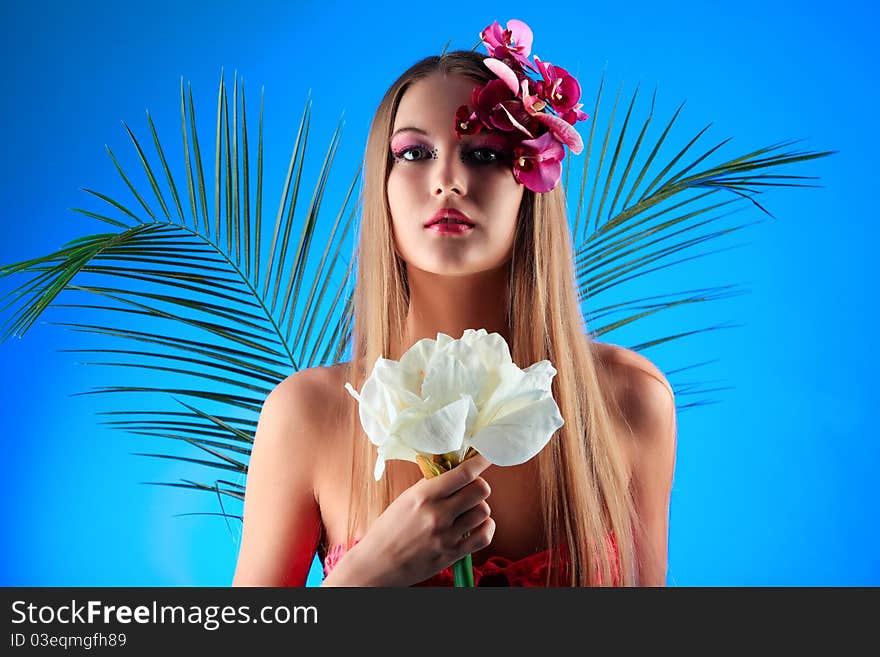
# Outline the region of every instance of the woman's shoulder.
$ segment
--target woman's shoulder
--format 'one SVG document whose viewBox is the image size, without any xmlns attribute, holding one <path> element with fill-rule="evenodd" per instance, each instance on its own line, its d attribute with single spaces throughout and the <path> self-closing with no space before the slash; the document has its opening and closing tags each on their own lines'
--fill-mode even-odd
<svg viewBox="0 0 880 657">
<path fill-rule="evenodd" d="M 301 369 L 291 374 L 277 384 L 266 397 L 261 410 L 261 421 L 297 428 L 296 433 L 312 444 L 311 437 L 320 436 L 326 441 L 328 428 L 338 426 L 340 414 L 344 411 L 344 363 L 332 366 L 323 366 Z M 293 432 L 284 432 L 288 435 Z"/>
<path fill-rule="evenodd" d="M 322 399 L 325 405 L 328 400 L 324 395 L 332 390 L 338 392 L 337 387 L 343 389 L 342 379 L 346 370 L 348 363 L 340 363 L 328 366 L 318 366 L 299 370 L 291 374 L 277 384 L 269 394 L 269 398 L 281 398 L 289 402 L 293 397 L 299 401 Z"/>
<path fill-rule="evenodd" d="M 627 434 L 635 438 L 635 446 L 642 447 L 666 446 L 675 440 L 675 432 L 667 430 L 671 423 L 674 428 L 675 406 L 674 391 L 662 371 L 646 357 L 632 350 L 614 344 L 594 342 L 594 346 L 604 377 L 613 397 L 614 407 L 627 430 Z"/>
<path fill-rule="evenodd" d="M 659 471 L 659 463 L 665 468 L 670 462 L 670 454 L 674 454 L 676 441 L 675 394 L 669 382 L 657 366 L 644 356 L 630 349 L 616 345 L 596 342 L 595 346 L 602 367 L 611 381 L 610 386 L 614 399 L 614 406 L 620 420 L 623 434 L 633 439 L 625 442 L 629 452 L 630 466 L 635 476 L 641 477 L 641 470 Z"/>
<path fill-rule="evenodd" d="M 670 394 L 674 394 L 672 388 L 664 374 L 651 360 L 635 351 L 615 344 L 594 341 L 595 353 L 603 367 L 612 375 L 615 386 L 619 386 L 624 390 L 641 389 L 655 387 L 649 379 L 666 389 Z"/>
</svg>

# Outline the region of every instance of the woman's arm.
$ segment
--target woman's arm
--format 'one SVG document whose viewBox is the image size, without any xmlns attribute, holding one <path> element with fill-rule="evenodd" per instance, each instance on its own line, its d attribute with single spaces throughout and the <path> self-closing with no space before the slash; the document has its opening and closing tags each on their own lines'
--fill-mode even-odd
<svg viewBox="0 0 880 657">
<path fill-rule="evenodd" d="M 232 586 L 304 586 L 315 554 L 321 531 L 321 516 L 314 492 L 313 477 L 318 450 L 317 414 L 327 401 L 321 398 L 320 370 L 315 368 L 296 373 L 283 381 L 266 398 L 262 408 L 249 463 L 244 506 L 242 539 Z"/>
<path fill-rule="evenodd" d="M 676 414 L 674 396 L 665 378 L 660 380 L 646 373 L 636 374 L 635 388 L 640 400 L 638 406 L 640 410 L 632 425 L 637 443 L 632 473 L 636 508 L 644 531 L 644 539 L 639 547 L 641 572 L 640 580 L 641 586 L 665 586 L 667 577 L 669 518 L 669 508 L 676 453 Z"/>
</svg>

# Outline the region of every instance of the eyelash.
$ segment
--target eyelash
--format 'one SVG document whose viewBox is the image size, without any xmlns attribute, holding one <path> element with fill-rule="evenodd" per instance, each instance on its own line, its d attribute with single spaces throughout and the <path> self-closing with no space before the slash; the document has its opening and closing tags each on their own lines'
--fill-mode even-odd
<svg viewBox="0 0 880 657">
<path fill-rule="evenodd" d="M 476 160 L 477 164 L 484 165 L 494 164 L 505 161 L 507 153 L 487 147 L 479 147 L 471 150 L 465 153 L 464 156 L 471 156 L 475 153 L 483 151 L 494 154 L 495 160 L 486 161 Z M 414 163 L 426 160 L 427 158 L 421 158 L 418 160 L 407 160 L 402 156 L 411 151 L 420 151 L 431 154 L 430 150 L 422 146 L 408 146 L 392 153 L 396 161 L 401 161 Z"/>
</svg>

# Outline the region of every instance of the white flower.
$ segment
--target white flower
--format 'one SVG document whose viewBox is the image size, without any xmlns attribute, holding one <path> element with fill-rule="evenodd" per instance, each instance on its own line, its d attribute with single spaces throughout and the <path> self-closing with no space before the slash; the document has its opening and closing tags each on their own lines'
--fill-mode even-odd
<svg viewBox="0 0 880 657">
<path fill-rule="evenodd" d="M 549 360 L 542 360 L 523 370 L 512 362 L 508 345 L 499 334 L 468 328 L 459 340 L 439 332 L 436 340 L 426 338 L 417 342 L 397 361 L 379 357 L 359 395 L 349 382 L 344 386 L 359 403 L 359 416 L 367 436 L 379 449 L 374 474 L 377 481 L 381 478 L 387 460 L 396 459 L 417 462 L 416 455 L 444 455 L 454 465 L 460 462 L 471 447 L 495 464 L 505 466 L 524 463 L 537 454 L 564 423 L 551 391 L 551 382 L 557 372 Z"/>
</svg>

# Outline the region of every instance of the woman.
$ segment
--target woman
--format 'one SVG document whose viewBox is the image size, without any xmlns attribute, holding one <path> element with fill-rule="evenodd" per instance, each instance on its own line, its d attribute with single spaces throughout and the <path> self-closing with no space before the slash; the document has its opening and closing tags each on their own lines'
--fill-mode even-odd
<svg viewBox="0 0 880 657">
<path fill-rule="evenodd" d="M 297 372 L 275 388 L 263 405 L 249 466 L 241 547 L 233 585 L 304 586 L 316 549 L 324 562 L 325 586 L 451 585 L 451 564 L 472 553 L 476 584 L 525 586 L 666 585 L 668 509 L 675 454 L 675 406 L 671 387 L 656 366 L 635 352 L 589 339 L 578 303 L 563 191 L 551 158 L 529 160 L 522 135 L 501 120 L 476 128 L 482 91 L 509 71 L 486 68 L 483 56 L 469 50 L 418 61 L 391 86 L 378 107 L 367 142 L 351 362 Z M 376 453 L 357 421 L 357 405 L 344 390 L 345 381 L 360 389 L 379 355 L 397 360 L 416 341 L 443 333 L 457 339 L 470 327 L 502 335 L 520 368 L 547 358 L 557 370 L 552 390 L 566 423 L 538 455 L 520 466 L 497 467 L 479 456 L 434 479 L 424 480 L 417 464 L 391 460 L 379 483 L 372 476 Z M 532 35 L 523 24 L 511 20 L 505 32 L 496 23 L 481 34 L 492 56 L 523 77 L 517 63 L 527 57 Z M 511 114 L 524 129 L 538 126 L 533 103 L 528 113 Z M 577 105 L 565 120 L 584 118 Z M 554 76 L 541 67 L 545 84 Z"/>
</svg>

